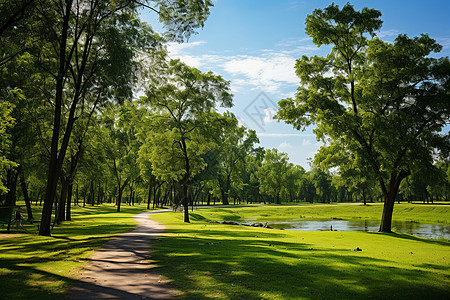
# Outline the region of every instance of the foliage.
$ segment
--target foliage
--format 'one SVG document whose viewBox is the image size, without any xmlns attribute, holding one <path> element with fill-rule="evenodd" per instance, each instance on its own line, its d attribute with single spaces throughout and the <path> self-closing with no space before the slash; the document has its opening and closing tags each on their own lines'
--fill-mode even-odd
<svg viewBox="0 0 450 300">
<path fill-rule="evenodd" d="M 11 112 L 13 108 L 12 104 L 8 102 L 0 102 L 0 194 L 7 192 L 7 188 L 4 186 L 3 182 L 5 179 L 7 170 L 17 165 L 14 162 L 9 160 L 7 157 L 10 141 L 9 137 L 7 133 L 7 129 L 13 126 L 15 122 L 15 119 L 11 117 Z"/>
<path fill-rule="evenodd" d="M 414 39 L 400 34 L 392 45 L 377 38 L 369 40 L 381 26 L 380 12 L 366 8 L 356 12 L 349 3 L 341 9 L 333 4 L 324 9 L 318 9 L 306 18 L 306 30 L 316 45 L 331 45 L 332 49 L 327 57 L 303 57 L 297 61 L 295 69 L 302 83 L 295 97 L 281 100 L 278 117 L 298 129 L 314 123 L 317 137 L 327 142 L 316 157 L 316 162 L 325 167 L 341 167 L 344 171 L 352 168 L 378 181 L 386 204 L 380 231 L 390 231 L 393 205 L 401 181 L 417 168 L 430 168 L 437 153 L 447 158 L 450 147 L 448 136 L 439 132 L 449 121 L 448 90 L 450 79 L 450 62 L 448 58 L 431 58 L 431 54 L 440 50 L 441 46 L 425 34 Z"/>
<path fill-rule="evenodd" d="M 286 153 L 279 153 L 277 149 L 267 149 L 264 158 L 261 168 L 257 171 L 259 172 L 258 176 L 260 179 L 261 187 L 261 193 L 265 194 L 275 199 L 277 204 L 281 203 L 280 198 L 282 191 L 287 188 L 287 184 L 289 183 L 286 179 L 288 169 L 294 167 L 288 161 L 288 157 Z"/>
<path fill-rule="evenodd" d="M 167 69 L 166 80 L 157 82 L 149 86 L 145 96 L 142 100 L 148 104 L 156 113 L 149 119 L 152 130 L 145 142 L 144 155 L 149 157 L 155 176 L 160 179 L 177 181 L 183 185 L 183 197 L 182 202 L 185 209 L 185 221 L 189 223 L 188 212 L 188 187 L 194 176 L 204 169 L 205 165 L 202 155 L 213 148 L 215 140 L 222 135 L 223 125 L 227 120 L 214 111 L 217 104 L 226 107 L 232 107 L 232 96 L 229 90 L 229 82 L 225 81 L 221 76 L 215 75 L 211 72 L 203 73 L 197 69 L 188 66 L 178 60 L 171 60 Z"/>
</svg>

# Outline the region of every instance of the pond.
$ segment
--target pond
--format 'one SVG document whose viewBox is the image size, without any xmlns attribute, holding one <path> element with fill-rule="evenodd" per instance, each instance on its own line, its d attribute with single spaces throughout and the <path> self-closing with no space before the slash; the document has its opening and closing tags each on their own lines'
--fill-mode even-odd
<svg viewBox="0 0 450 300">
<path fill-rule="evenodd" d="M 380 223 L 379 221 L 371 221 L 365 220 L 361 221 L 357 220 L 353 221 L 341 220 L 306 220 L 295 219 L 281 222 L 269 222 L 269 226 L 273 228 L 280 228 L 288 230 L 307 231 L 330 231 L 331 229 L 341 231 L 378 231 Z M 400 233 L 410 234 L 415 236 L 432 239 L 444 238 L 445 239 L 450 239 L 450 225 L 426 224 L 414 222 L 392 221 L 392 227 L 393 231 Z"/>
</svg>

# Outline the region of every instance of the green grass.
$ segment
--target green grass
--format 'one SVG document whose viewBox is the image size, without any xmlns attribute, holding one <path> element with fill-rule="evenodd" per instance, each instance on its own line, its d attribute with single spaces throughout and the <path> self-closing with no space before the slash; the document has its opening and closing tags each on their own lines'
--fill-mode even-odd
<svg viewBox="0 0 450 300">
<path fill-rule="evenodd" d="M 284 220 L 295 218 L 346 218 L 378 219 L 381 212 L 381 205 L 360 206 L 338 205 L 302 205 L 298 206 L 279 206 L 204 209 L 191 212 L 192 224 L 182 223 L 182 213 L 170 213 L 158 214 L 153 217 L 167 225 L 167 234 L 153 242 L 154 255 L 151 259 L 159 265 L 158 271 L 171 281 L 171 285 L 182 292 L 181 299 L 346 299 L 385 298 L 406 299 L 446 299 L 450 291 L 449 240 L 432 241 L 407 235 L 352 232 L 300 232 L 211 224 L 207 220 L 232 220 L 239 221 L 250 219 L 261 221 Z M 37 226 L 24 223 L 24 230 L 13 229 L 12 235 L 0 234 L 0 299 L 63 299 L 68 288 L 75 283 L 81 269 L 87 262 L 87 258 L 108 239 L 120 233 L 129 231 L 136 225 L 131 216 L 145 210 L 143 206 L 131 207 L 124 205 L 121 213 L 115 213 L 115 208 L 110 206 L 74 208 L 72 222 L 66 222 L 52 231 L 52 237 L 36 236 Z M 396 205 L 394 215 L 396 219 L 448 224 L 450 206 Z M 362 248 L 362 252 L 350 251 L 357 247 Z M 34 219 L 40 219 L 37 211 Z"/>
<path fill-rule="evenodd" d="M 208 212 L 202 212 L 205 218 L 210 218 L 219 215 L 224 220 L 235 221 L 254 220 L 258 222 L 273 221 L 284 221 L 294 219 L 320 219 L 341 218 L 345 220 L 380 220 L 383 208 L 383 203 L 377 203 L 365 205 L 326 204 L 279 206 L 263 206 L 241 207 L 238 212 L 233 208 L 231 209 L 215 208 L 209 209 Z M 439 224 L 450 224 L 450 205 L 420 205 L 403 203 L 395 205 L 393 219 L 397 221 L 412 221 L 424 223 Z"/>
<path fill-rule="evenodd" d="M 107 240 L 118 234 L 130 231 L 137 223 L 130 217 L 144 210 L 145 206 L 138 206 L 130 207 L 123 204 L 121 213 L 115 213 L 116 207 L 105 205 L 97 207 L 86 206 L 85 208 L 77 207 L 72 210 L 73 221 L 67 221 L 61 226 L 55 226 L 52 232 L 52 237 L 43 237 L 36 235 L 38 226 L 24 223 L 24 230 L 12 229 L 13 234 L 0 234 L 0 299 L 64 299 L 64 293 L 71 284 L 73 284 L 82 267 L 87 263 L 87 258 Z"/>
<path fill-rule="evenodd" d="M 171 281 L 171 285 L 180 291 L 181 299 L 417 299 L 447 299 L 450 292 L 450 243 L 446 240 L 428 240 L 402 234 L 389 234 L 354 232 L 319 232 L 287 231 L 206 223 L 210 220 L 243 220 L 251 218 L 262 221 L 298 218 L 298 214 L 304 216 L 337 217 L 346 218 L 375 216 L 380 208 L 377 204 L 369 207 L 341 206 L 319 206 L 309 207 L 259 207 L 222 209 L 218 208 L 196 210 L 191 215 L 192 224 L 183 224 L 181 213 L 167 213 L 151 216 L 167 226 L 167 234 L 153 244 L 153 259 L 158 262 L 161 273 Z M 405 205 L 405 209 L 396 207 L 396 217 L 412 218 L 411 211 L 421 220 L 433 221 L 449 219 L 448 209 L 437 209 L 436 217 L 430 213 L 436 209 L 423 206 L 419 208 Z M 358 247 L 364 251 L 351 251 Z"/>
</svg>

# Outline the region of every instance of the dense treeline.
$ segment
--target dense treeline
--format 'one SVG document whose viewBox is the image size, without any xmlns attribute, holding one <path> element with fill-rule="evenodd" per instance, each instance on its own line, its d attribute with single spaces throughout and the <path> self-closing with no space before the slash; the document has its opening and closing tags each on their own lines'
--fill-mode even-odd
<svg viewBox="0 0 450 300">
<path fill-rule="evenodd" d="M 377 177 L 359 164 L 342 164 L 340 172 L 330 173 L 318 162 L 308 171 L 289 162 L 287 154 L 259 147 L 256 132 L 239 125 L 235 116 L 228 112 L 218 114 L 217 107 L 231 108 L 232 104 L 229 82 L 211 72 L 204 73 L 179 61 L 168 59 L 165 44 L 167 40 L 182 41 L 203 24 L 209 13 L 210 1 L 147 1 L 143 3 L 131 0 L 110 2 L 103 0 L 15 0 L 0 4 L 1 16 L 11 16 L 0 23 L 0 205 L 13 206 L 20 197 L 26 201 L 31 219 L 30 203 L 43 206 L 40 235 L 49 235 L 52 213 L 57 222 L 70 219 L 70 205 L 98 205 L 104 203 L 115 203 L 119 212 L 123 203 L 146 202 L 148 207 L 173 205 L 184 207 L 185 221 L 189 223 L 188 206 L 217 204 L 309 202 L 383 201 L 383 190 L 376 184 Z M 417 168 L 401 184 L 397 200 L 431 201 L 450 200 L 450 168 L 447 160 L 426 168 Z M 139 19 L 139 9 L 151 9 L 158 13 L 168 30 L 165 37 L 155 33 L 150 26 Z"/>
</svg>

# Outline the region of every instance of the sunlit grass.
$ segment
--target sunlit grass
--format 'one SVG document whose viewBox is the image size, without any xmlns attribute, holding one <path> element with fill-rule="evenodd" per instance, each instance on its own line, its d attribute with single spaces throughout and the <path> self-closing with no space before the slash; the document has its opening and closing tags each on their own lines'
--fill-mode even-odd
<svg viewBox="0 0 450 300">
<path fill-rule="evenodd" d="M 323 217 L 377 219 L 381 213 L 381 204 L 367 206 L 317 205 L 228 208 L 217 207 L 190 212 L 192 224 L 182 223 L 182 213 L 170 213 L 158 214 L 153 217 L 166 224 L 168 234 L 153 241 L 153 259 L 159 266 L 158 272 L 164 274 L 175 288 L 183 292 L 181 298 L 194 299 L 355 299 L 376 298 L 415 299 L 443 299 L 449 294 L 449 242 L 445 240 L 435 241 L 418 238 L 407 235 L 351 232 L 300 232 L 211 224 L 207 220 L 227 220 L 242 221 L 248 219 L 263 221 Z M 11 235 L 0 234 L 0 299 L 63 299 L 66 289 L 74 283 L 77 276 L 91 254 L 107 240 L 120 233 L 130 231 L 135 225 L 132 216 L 144 210 L 144 206 L 129 207 L 124 205 L 121 213 L 116 213 L 113 206 L 74 208 L 72 221 L 55 227 L 51 237 L 36 236 L 37 226 L 25 223 L 24 230 L 13 229 Z M 412 220 L 416 219 L 430 223 L 449 220 L 449 209 L 445 206 L 426 206 L 402 204 L 396 206 L 394 214 L 395 219 Z M 363 251 L 351 251 L 359 246 Z"/>
<path fill-rule="evenodd" d="M 198 210 L 191 214 L 193 223 L 189 224 L 182 223 L 182 213 L 157 214 L 151 217 L 166 225 L 168 233 L 153 245 L 153 259 L 159 262 L 160 270 L 172 283 L 175 288 L 182 291 L 181 298 L 190 299 L 374 299 L 445 299 L 450 291 L 450 243 L 446 241 L 437 241 L 418 238 L 409 235 L 354 232 L 323 232 L 287 231 L 206 223 L 210 220 L 233 220 L 238 221 L 252 217 L 257 220 L 276 219 L 274 215 L 292 218 L 292 207 L 259 207 L 258 208 L 206 209 Z M 341 211 L 343 216 L 350 215 L 351 207 L 339 206 L 337 210 L 332 211 L 333 216 Z M 363 251 L 351 251 L 358 248 Z"/>
<path fill-rule="evenodd" d="M 122 213 L 115 213 L 115 207 L 108 205 L 94 207 L 90 206 L 73 208 L 73 221 L 66 221 L 60 226 L 55 226 L 52 232 L 52 237 L 37 236 L 37 224 L 32 225 L 24 222 L 24 229 L 12 229 L 12 234 L 0 234 L 0 299 L 63 299 L 65 291 L 72 284 L 82 268 L 86 263 L 89 256 L 107 240 L 120 233 L 129 231 L 137 224 L 131 217 L 144 210 L 145 206 L 122 206 Z M 36 210 L 36 216 L 40 213 Z"/>
<path fill-rule="evenodd" d="M 235 221 L 241 221 L 251 219 L 258 222 L 273 221 L 280 221 L 294 219 L 320 219 L 341 218 L 347 220 L 381 220 L 381 216 L 383 208 L 383 203 L 373 203 L 365 206 L 361 204 L 351 205 L 332 204 L 296 205 L 245 207 L 241 207 L 238 212 L 233 208 L 212 208 L 202 213 L 202 218 L 209 218 L 213 215 L 219 214 L 224 220 Z M 446 224 L 450 224 L 450 205 L 422 205 L 403 203 L 395 205 L 393 219 L 399 221 L 411 221 L 427 223 Z"/>
</svg>

